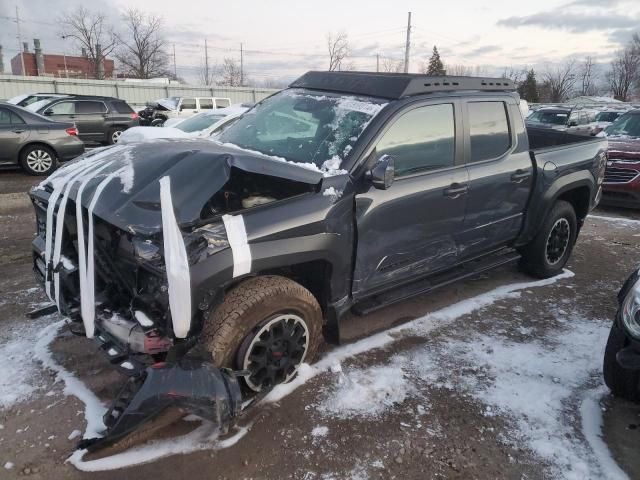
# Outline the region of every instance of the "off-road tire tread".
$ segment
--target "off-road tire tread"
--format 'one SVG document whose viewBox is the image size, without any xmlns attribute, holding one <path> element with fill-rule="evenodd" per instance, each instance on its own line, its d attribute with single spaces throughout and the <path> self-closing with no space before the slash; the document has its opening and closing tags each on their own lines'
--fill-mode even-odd
<svg viewBox="0 0 640 480">
<path fill-rule="evenodd" d="M 305 315 L 304 319 L 309 330 L 309 348 L 304 362 L 311 362 L 316 354 L 322 340 L 322 311 L 316 299 L 310 291 L 294 281 L 284 277 L 267 275 L 263 276 L 253 277 L 241 283 L 229 291 L 222 302 L 211 314 L 203 326 L 203 337 L 205 344 L 213 359 L 214 364 L 219 367 L 239 368 L 234 364 L 236 352 L 242 341 L 251 330 L 256 327 L 257 323 L 246 319 L 249 315 L 257 313 L 252 311 L 275 298 L 282 299 L 282 308 L 287 306 L 287 299 L 295 299 L 308 307 L 309 315 Z"/>
<path fill-rule="evenodd" d="M 552 277 L 560 273 L 564 267 L 572 252 L 577 236 L 577 219 L 575 210 L 571 204 L 563 200 L 557 200 L 547 216 L 542 227 L 532 241 L 518 250 L 522 256 L 520 265 L 523 270 L 533 276 L 539 278 L 547 278 Z M 556 266 L 551 266 L 546 263 L 546 243 L 549 232 L 553 225 L 562 215 L 568 218 L 571 228 L 571 234 L 564 261 L 559 262 Z"/>
</svg>

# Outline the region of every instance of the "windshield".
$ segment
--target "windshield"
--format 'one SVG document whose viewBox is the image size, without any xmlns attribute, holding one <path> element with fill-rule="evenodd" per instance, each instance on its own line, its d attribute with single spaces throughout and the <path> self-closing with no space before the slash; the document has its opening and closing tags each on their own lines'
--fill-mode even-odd
<svg viewBox="0 0 640 480">
<path fill-rule="evenodd" d="M 568 117 L 568 112 L 550 111 L 544 111 L 538 110 L 528 117 L 528 121 L 538 122 L 540 123 L 558 125 L 565 125 L 567 121 Z"/>
<path fill-rule="evenodd" d="M 612 124 L 605 129 L 606 136 L 619 136 L 640 137 L 640 114 L 634 114 L 628 113 L 621 116 Z"/>
<path fill-rule="evenodd" d="M 620 112 L 601 112 L 596 115 L 596 121 L 601 122 L 612 122 L 617 119 L 619 115 L 620 117 Z"/>
<path fill-rule="evenodd" d="M 217 139 L 223 143 L 230 143 L 245 149 L 257 151 L 267 155 L 280 157 L 298 163 L 312 163 L 320 169 L 336 172 L 369 122 L 386 104 L 381 100 L 369 97 L 349 97 L 336 94 L 311 92 L 299 89 L 290 89 L 279 93 L 263 101 L 223 131 Z"/>
<path fill-rule="evenodd" d="M 175 125 L 175 128 L 179 129 L 186 132 L 195 132 L 203 130 L 209 127 L 220 120 L 226 116 L 224 115 L 214 115 L 206 113 L 202 113 L 186 119 Z"/>
</svg>

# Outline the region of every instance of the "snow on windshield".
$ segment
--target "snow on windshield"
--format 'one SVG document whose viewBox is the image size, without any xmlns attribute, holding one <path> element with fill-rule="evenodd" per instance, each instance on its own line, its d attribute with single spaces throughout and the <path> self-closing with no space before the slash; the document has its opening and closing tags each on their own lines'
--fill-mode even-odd
<svg viewBox="0 0 640 480">
<path fill-rule="evenodd" d="M 306 168 L 310 168 L 320 171 L 327 176 L 347 173 L 342 167 L 342 163 L 348 156 L 359 137 L 375 116 L 386 104 L 375 98 L 333 95 L 329 94 L 318 95 L 302 90 L 291 89 L 282 92 L 264 101 L 220 134 L 219 138 L 220 143 L 295 163 Z"/>
</svg>

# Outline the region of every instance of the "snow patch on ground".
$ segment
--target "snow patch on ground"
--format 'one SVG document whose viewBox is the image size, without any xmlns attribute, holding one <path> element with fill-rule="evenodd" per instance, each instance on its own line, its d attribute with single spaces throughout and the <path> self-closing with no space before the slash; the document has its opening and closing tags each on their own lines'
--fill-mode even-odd
<svg viewBox="0 0 640 480">
<path fill-rule="evenodd" d="M 327 426 L 317 426 L 312 429 L 311 435 L 314 437 L 324 437 L 328 435 L 329 429 Z"/>
</svg>

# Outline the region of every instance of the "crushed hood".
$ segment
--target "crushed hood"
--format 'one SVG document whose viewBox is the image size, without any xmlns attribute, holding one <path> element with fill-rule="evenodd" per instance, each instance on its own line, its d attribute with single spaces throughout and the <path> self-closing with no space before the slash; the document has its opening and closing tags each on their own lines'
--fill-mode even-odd
<svg viewBox="0 0 640 480">
<path fill-rule="evenodd" d="M 273 176 L 313 185 L 319 184 L 323 177 L 321 172 L 253 152 L 220 145 L 208 140 L 159 140 L 152 143 L 144 143 L 132 145 L 118 145 L 88 154 L 57 172 L 32 190 L 32 195 L 36 197 L 54 186 L 69 182 L 64 178 L 83 162 L 110 163 L 101 169 L 99 175 L 89 181 L 82 194 L 82 203 L 87 209 L 100 182 L 109 174 L 115 175 L 100 194 L 94 209 L 94 215 L 126 231 L 148 235 L 154 234 L 162 230 L 159 180 L 166 175 L 170 177 L 172 199 L 177 221 L 181 227 L 188 227 L 198 222 L 203 207 L 210 198 L 226 184 L 233 167 L 251 173 Z M 71 187 L 70 196 L 75 202 L 81 180 L 77 180 Z"/>
</svg>

